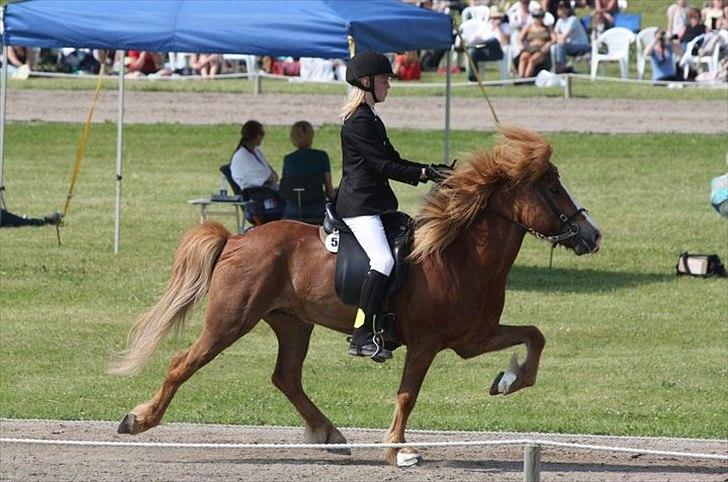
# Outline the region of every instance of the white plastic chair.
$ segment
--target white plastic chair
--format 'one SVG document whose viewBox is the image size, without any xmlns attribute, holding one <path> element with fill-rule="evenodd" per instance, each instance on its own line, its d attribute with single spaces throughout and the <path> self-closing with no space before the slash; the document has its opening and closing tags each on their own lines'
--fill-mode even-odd
<svg viewBox="0 0 728 482">
<path fill-rule="evenodd" d="M 257 70 L 256 65 L 256 56 L 252 55 L 238 54 L 224 54 L 222 59 L 229 60 L 244 60 L 246 67 L 246 71 L 249 76 L 254 74 Z"/>
<path fill-rule="evenodd" d="M 607 30 L 600 35 L 592 44 L 591 69 L 591 80 L 595 79 L 600 62 L 619 62 L 622 79 L 628 78 L 629 58 L 629 50 L 630 46 L 635 40 L 636 35 L 626 28 L 616 27 Z M 606 54 L 599 54 L 599 46 L 603 44 L 608 49 Z"/>
<path fill-rule="evenodd" d="M 698 36 L 687 44 L 684 54 L 679 63 L 683 68 L 683 75 L 686 79 L 691 68 L 695 68 L 700 73 L 702 64 L 707 66 L 708 72 L 714 72 L 718 69 L 720 57 L 719 58 L 721 46 L 728 44 L 728 39 L 721 31 L 720 37 L 713 47 L 712 51 L 701 54 L 700 53 L 693 55 L 692 53 L 696 45 L 701 41 L 703 46 L 710 42 L 711 35 L 707 34 Z"/>
<path fill-rule="evenodd" d="M 171 71 L 184 70 L 190 67 L 190 60 L 192 55 L 191 53 L 175 52 L 168 52 L 168 60 L 169 58 L 168 66 Z"/>
<path fill-rule="evenodd" d="M 646 64 L 646 57 L 644 53 L 645 47 L 654 40 L 658 27 L 647 27 L 640 31 L 635 37 L 636 57 L 636 62 L 638 75 L 638 79 L 643 80 Z"/>
</svg>

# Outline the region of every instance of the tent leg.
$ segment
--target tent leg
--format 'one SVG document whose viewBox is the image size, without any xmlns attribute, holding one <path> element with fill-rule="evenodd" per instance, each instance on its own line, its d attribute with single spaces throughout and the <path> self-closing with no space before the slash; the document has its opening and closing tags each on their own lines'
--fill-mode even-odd
<svg viewBox="0 0 728 482">
<path fill-rule="evenodd" d="M 450 50 L 447 52 L 446 69 L 447 70 L 446 77 L 446 92 L 445 115 L 445 131 L 444 154 L 443 164 L 449 164 L 450 139 L 451 107 L 451 80 L 452 76 L 451 71 L 451 63 L 452 55 L 454 51 L 454 47 L 451 46 Z"/>
<path fill-rule="evenodd" d="M 116 150 L 116 188 L 115 211 L 114 248 L 114 254 L 118 254 L 120 246 L 120 231 L 121 209 L 122 173 L 123 130 L 124 104 L 124 71 L 123 60 L 120 68 L 118 79 L 119 84 L 118 95 L 117 143 Z M 118 51 L 123 59 L 125 51 Z"/>
<path fill-rule="evenodd" d="M 255 58 L 254 66 L 253 69 L 254 95 L 257 95 L 261 93 L 262 84 L 261 79 L 261 78 L 257 64 L 257 58 Z"/>
<path fill-rule="evenodd" d="M 4 198 L 4 159 L 5 137 L 6 109 L 7 77 L 7 61 L 3 61 L 0 74 L 0 158 L 0 207 L 4 209 L 6 206 Z M 4 60 L 8 59 L 8 48 L 3 42 L 2 51 Z"/>
</svg>

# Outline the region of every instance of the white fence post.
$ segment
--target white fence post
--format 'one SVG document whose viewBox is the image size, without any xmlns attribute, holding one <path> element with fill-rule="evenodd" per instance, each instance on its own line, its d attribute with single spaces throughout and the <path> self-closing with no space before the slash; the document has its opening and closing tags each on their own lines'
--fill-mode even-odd
<svg viewBox="0 0 728 482">
<path fill-rule="evenodd" d="M 524 449 L 524 482 L 540 482 L 540 458 L 541 446 L 537 444 L 527 444 Z"/>
</svg>

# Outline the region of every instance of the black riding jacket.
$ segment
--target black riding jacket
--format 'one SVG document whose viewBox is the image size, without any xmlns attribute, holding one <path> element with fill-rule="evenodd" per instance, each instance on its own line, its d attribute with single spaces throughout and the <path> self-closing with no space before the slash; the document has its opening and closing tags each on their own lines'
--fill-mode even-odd
<svg viewBox="0 0 728 482">
<path fill-rule="evenodd" d="M 336 204 L 337 213 L 342 217 L 352 217 L 366 215 L 377 215 L 387 211 L 395 211 L 399 204 L 389 184 L 390 179 L 414 185 L 419 183 L 422 170 L 426 165 L 404 160 L 393 147 L 387 136 L 385 126 L 366 103 L 362 103 L 344 122 L 341 131 L 341 137 L 343 161 L 343 176 L 340 182 Z"/>
</svg>

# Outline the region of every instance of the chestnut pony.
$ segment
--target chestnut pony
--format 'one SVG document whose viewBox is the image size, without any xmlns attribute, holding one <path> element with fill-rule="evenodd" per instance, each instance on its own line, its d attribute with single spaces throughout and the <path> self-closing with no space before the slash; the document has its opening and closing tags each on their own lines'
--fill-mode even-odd
<svg viewBox="0 0 728 482">
<path fill-rule="evenodd" d="M 578 206 L 561 184 L 556 167 L 550 162 L 551 146 L 537 133 L 514 127 L 500 127 L 500 142 L 492 149 L 479 151 L 428 194 L 418 216 L 408 278 L 393 300 L 399 337 L 407 347 L 403 373 L 387 443 L 405 442 L 405 427 L 425 376 L 438 351 L 451 349 L 464 359 L 524 343 L 528 353 L 522 365 L 512 361 L 511 370 L 497 377 L 490 394 L 509 394 L 534 384 L 545 339 L 537 327 L 499 325 L 504 304 L 506 279 L 527 232 L 565 246 L 579 255 L 598 251 L 601 234 L 584 210 Z M 271 382 L 294 404 L 306 423 L 306 440 L 312 443 L 347 443 L 342 434 L 302 390 L 302 367 L 315 323 L 348 335 L 352 329 L 356 308 L 338 300 L 334 287 L 335 256 L 324 249 L 317 227 L 291 221 L 277 221 L 256 228 L 234 237 L 221 225 L 211 221 L 186 232 L 176 253 L 171 278 L 163 296 L 132 328 L 125 357 L 109 370 L 118 374 L 133 374 L 148 360 L 171 330 L 182 327 L 187 312 L 206 295 L 208 300 L 202 332 L 188 350 L 174 356 L 163 385 L 151 400 L 135 408 L 123 418 L 117 432 L 136 434 L 158 425 L 179 386 L 263 319 L 276 334 L 280 348 Z M 386 458 L 391 464 L 410 465 L 420 460 L 415 451 L 387 449 Z M 346 356 L 343 340 L 341 356 Z"/>
</svg>

